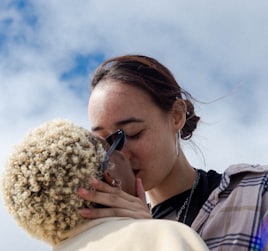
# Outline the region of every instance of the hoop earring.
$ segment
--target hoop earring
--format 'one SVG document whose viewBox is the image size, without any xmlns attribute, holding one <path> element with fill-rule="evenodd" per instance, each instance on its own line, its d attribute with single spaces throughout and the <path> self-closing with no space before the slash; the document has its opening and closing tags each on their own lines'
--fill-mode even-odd
<svg viewBox="0 0 268 251">
<path fill-rule="evenodd" d="M 176 153 L 177 157 L 179 154 L 179 145 L 180 131 L 178 131 L 178 133 L 176 135 L 175 145 Z"/>
<path fill-rule="evenodd" d="M 121 190 L 121 186 L 122 182 L 120 179 L 113 179 L 111 185 L 114 187 L 119 187 L 120 191 Z"/>
</svg>

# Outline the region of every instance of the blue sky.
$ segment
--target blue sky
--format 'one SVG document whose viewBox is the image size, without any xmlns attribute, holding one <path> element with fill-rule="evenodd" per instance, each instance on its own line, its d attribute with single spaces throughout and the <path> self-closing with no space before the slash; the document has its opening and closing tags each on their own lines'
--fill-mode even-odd
<svg viewBox="0 0 268 251">
<path fill-rule="evenodd" d="M 0 171 L 2 171 L 6 160 L 14 144 L 18 143 L 29 130 L 48 120 L 60 117 L 69 119 L 76 123 L 89 128 L 90 126 L 87 115 L 87 105 L 89 93 L 89 82 L 93 72 L 99 63 L 110 57 L 124 54 L 137 53 L 154 57 L 169 67 L 182 87 L 191 93 L 194 97 L 202 102 L 196 104 L 196 111 L 201 117 L 202 121 L 191 142 L 182 143 L 191 164 L 197 168 L 212 169 L 222 172 L 228 165 L 241 162 L 268 164 L 267 150 L 268 142 L 268 119 L 268 69 L 268 1 L 232 0 L 219 1 L 211 0 L 198 1 L 164 0 L 136 0 L 128 1 L 122 0 L 106 1 L 98 0 L 70 1 L 37 0 L 19 1 L 1 0 L 0 5 L 0 142 Z M 49 246 L 31 238 L 19 228 L 6 212 L 1 201 L 0 208 L 0 250 L 50 250 Z"/>
</svg>

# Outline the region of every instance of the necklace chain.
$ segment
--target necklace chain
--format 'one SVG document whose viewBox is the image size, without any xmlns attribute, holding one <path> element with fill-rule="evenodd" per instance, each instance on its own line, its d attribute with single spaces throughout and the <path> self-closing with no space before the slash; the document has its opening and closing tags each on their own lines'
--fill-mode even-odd
<svg viewBox="0 0 268 251">
<path fill-rule="evenodd" d="M 184 210 L 186 208 L 183 220 L 182 222 L 184 223 L 186 222 L 187 214 L 188 216 L 189 205 L 190 205 L 193 194 L 199 182 L 200 176 L 200 174 L 197 170 L 197 174 L 191 189 L 190 195 L 188 196 L 179 210 L 176 217 L 176 219 L 178 222 L 180 218 L 182 213 Z"/>
</svg>

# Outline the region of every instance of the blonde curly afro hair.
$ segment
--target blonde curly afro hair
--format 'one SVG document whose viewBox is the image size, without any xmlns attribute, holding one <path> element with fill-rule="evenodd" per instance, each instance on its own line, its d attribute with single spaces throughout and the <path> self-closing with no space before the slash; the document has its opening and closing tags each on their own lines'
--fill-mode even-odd
<svg viewBox="0 0 268 251">
<path fill-rule="evenodd" d="M 79 214 L 79 210 L 85 207 L 89 208 L 93 206 L 90 202 L 86 202 L 78 197 L 77 192 L 77 188 L 82 187 L 89 188 L 89 178 L 94 177 L 101 178 L 102 176 L 98 168 L 102 160 L 105 153 L 102 141 L 87 130 L 68 121 L 59 119 L 48 122 L 30 132 L 25 138 L 21 144 L 15 147 L 8 161 L 3 174 L 2 187 L 4 202 L 10 214 L 16 219 L 17 223 L 34 237 L 45 241 L 53 245 L 57 244 L 61 239 L 64 234 L 86 221 Z"/>
</svg>

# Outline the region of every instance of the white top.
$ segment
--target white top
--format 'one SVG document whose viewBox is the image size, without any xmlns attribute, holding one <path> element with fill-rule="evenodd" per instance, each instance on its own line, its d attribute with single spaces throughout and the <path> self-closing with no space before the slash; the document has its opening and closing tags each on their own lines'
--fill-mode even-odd
<svg viewBox="0 0 268 251">
<path fill-rule="evenodd" d="M 90 251 L 94 250 L 101 251 L 151 251 L 176 251 L 208 251 L 208 249 L 197 233 L 192 229 L 186 225 L 173 221 L 167 220 L 145 219 L 137 219 L 109 217 L 95 220 L 91 220 L 74 231 L 68 233 L 65 237 L 66 239 L 53 248 L 54 251 Z"/>
</svg>

